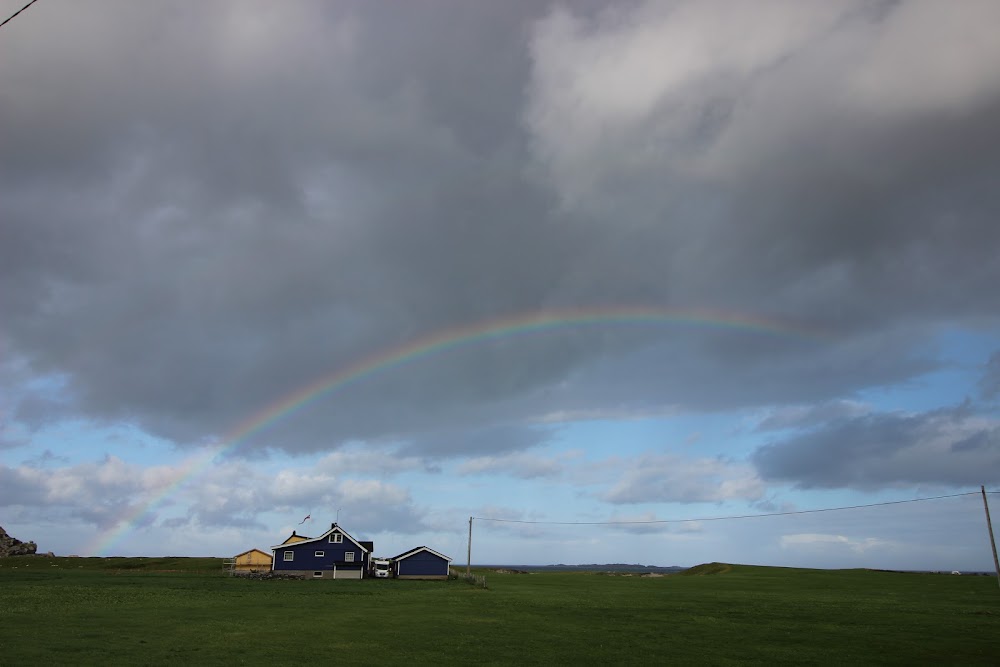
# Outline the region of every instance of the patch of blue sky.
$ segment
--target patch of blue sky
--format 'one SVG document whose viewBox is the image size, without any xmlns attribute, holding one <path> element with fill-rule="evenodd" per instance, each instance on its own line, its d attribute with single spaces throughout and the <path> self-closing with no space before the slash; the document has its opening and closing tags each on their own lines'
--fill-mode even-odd
<svg viewBox="0 0 1000 667">
<path fill-rule="evenodd" d="M 917 412 L 957 406 L 968 400 L 974 402 L 978 400 L 978 385 L 990 356 L 1000 349 L 1000 333 L 988 330 L 974 331 L 967 329 L 950 328 L 941 332 L 937 341 L 939 369 L 905 383 L 875 388 L 860 392 L 859 399 L 870 404 L 878 410 Z"/>
<path fill-rule="evenodd" d="M 126 424 L 103 426 L 82 420 L 64 420 L 42 426 L 30 435 L 28 447 L 19 449 L 26 459 L 33 459 L 47 450 L 59 452 L 60 464 L 73 464 L 98 461 L 109 455 L 117 457 L 129 463 L 147 466 L 176 462 L 184 456 L 184 452 L 178 451 L 169 441 L 152 436 L 134 426 Z M 65 445 L 69 442 L 73 443 L 72 448 Z"/>
<path fill-rule="evenodd" d="M 416 504 L 437 507 L 452 507 L 464 514 L 503 519 L 532 520 L 584 520 L 579 517 L 602 517 L 608 514 L 586 489 L 562 483 L 551 483 L 545 478 L 521 479 L 504 474 L 488 473 L 489 474 L 439 475 L 423 484 L 411 486 Z"/>
<path fill-rule="evenodd" d="M 54 402 L 64 402 L 69 400 L 70 388 L 70 375 L 63 373 L 48 373 L 26 378 L 21 389 L 24 395 L 32 395 L 41 397 Z"/>
<path fill-rule="evenodd" d="M 636 456 L 649 453 L 672 453 L 695 457 L 740 455 L 760 440 L 754 434 L 743 432 L 745 413 L 684 414 L 633 419 L 572 422 L 562 426 L 552 443 L 582 450 L 589 460 L 606 458 L 610 454 L 620 457 Z"/>
</svg>

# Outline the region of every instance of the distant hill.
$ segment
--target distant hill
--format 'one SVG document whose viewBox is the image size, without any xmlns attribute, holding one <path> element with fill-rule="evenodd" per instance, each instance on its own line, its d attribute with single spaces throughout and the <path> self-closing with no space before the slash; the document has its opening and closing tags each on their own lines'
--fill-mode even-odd
<svg viewBox="0 0 1000 667">
<path fill-rule="evenodd" d="M 732 565 L 726 563 L 712 562 L 698 565 L 683 571 L 683 575 L 693 576 L 723 574 L 732 571 Z"/>
<path fill-rule="evenodd" d="M 513 570 L 527 572 L 607 572 L 646 573 L 669 574 L 684 571 L 687 567 L 675 566 L 662 566 L 635 564 L 613 563 L 609 564 L 577 564 L 573 565 L 565 564 L 533 565 L 476 565 L 472 567 L 481 568 Z"/>
</svg>

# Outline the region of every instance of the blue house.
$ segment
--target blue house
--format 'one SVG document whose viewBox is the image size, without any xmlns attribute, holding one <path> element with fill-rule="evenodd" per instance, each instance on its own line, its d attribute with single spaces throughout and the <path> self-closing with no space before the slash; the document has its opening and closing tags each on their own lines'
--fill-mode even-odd
<svg viewBox="0 0 1000 667">
<path fill-rule="evenodd" d="M 298 574 L 313 578 L 360 579 L 370 575 L 370 559 L 374 544 L 356 540 L 334 522 L 328 531 L 315 538 L 307 538 L 272 546 L 272 571 L 288 574 Z"/>
<path fill-rule="evenodd" d="M 420 546 L 403 553 L 392 558 L 393 575 L 400 579 L 447 579 L 449 572 L 449 566 L 452 559 L 425 546 Z"/>
</svg>

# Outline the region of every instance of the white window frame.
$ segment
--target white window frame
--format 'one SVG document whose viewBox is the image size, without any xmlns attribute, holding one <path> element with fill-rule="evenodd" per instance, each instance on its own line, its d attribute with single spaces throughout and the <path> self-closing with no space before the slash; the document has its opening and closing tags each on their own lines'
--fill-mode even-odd
<svg viewBox="0 0 1000 667">
<path fill-rule="evenodd" d="M 314 557 L 323 557 L 325 556 L 325 552 L 320 550 L 316 550 L 314 553 Z"/>
<path fill-rule="evenodd" d="M 338 544 L 343 542 L 343 535 L 339 533 L 329 535 L 328 542 Z"/>
<path fill-rule="evenodd" d="M 316 578 L 322 578 L 323 574 L 323 572 L 321 571 L 314 571 L 313 573 L 313 577 Z"/>
<path fill-rule="evenodd" d="M 293 561 L 294 559 L 294 551 L 288 550 L 287 550 L 283 552 L 283 561 L 288 562 Z"/>
<path fill-rule="evenodd" d="M 344 554 L 344 561 L 348 563 L 353 563 L 354 561 L 354 552 L 352 551 L 345 551 Z"/>
</svg>

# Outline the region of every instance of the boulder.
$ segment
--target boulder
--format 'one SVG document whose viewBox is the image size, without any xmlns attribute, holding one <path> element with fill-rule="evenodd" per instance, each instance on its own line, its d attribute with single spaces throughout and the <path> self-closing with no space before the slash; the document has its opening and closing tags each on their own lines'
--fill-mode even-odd
<svg viewBox="0 0 1000 667">
<path fill-rule="evenodd" d="M 37 545 L 33 542 L 23 542 L 11 536 L 0 526 L 0 557 L 30 555 L 34 555 L 37 550 Z"/>
</svg>

